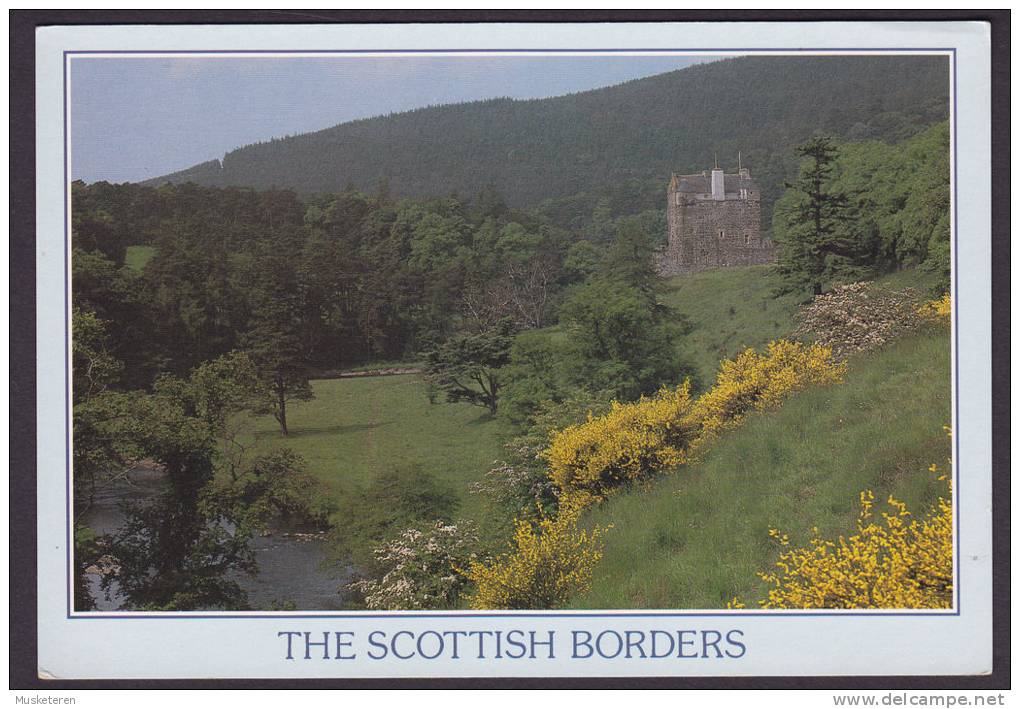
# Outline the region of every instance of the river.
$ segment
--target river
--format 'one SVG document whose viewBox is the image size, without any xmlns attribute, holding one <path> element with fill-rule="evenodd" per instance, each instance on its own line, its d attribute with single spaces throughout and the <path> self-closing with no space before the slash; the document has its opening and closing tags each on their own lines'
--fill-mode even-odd
<svg viewBox="0 0 1020 709">
<path fill-rule="evenodd" d="M 269 609 L 274 603 L 293 602 L 297 610 L 335 610 L 341 608 L 344 598 L 341 587 L 353 576 L 353 568 L 327 569 L 323 563 L 326 558 L 326 549 L 320 533 L 281 520 L 271 523 L 269 535 L 254 537 L 250 543 L 259 569 L 257 575 L 238 574 L 235 578 L 248 595 L 249 602 L 254 609 Z M 163 484 L 161 471 L 148 467 L 138 467 L 119 480 L 97 492 L 93 505 L 84 515 L 83 522 L 98 534 L 113 533 L 124 523 L 124 516 L 120 506 L 122 502 L 140 502 L 150 499 L 160 492 Z M 123 599 L 118 598 L 115 586 L 108 601 L 100 588 L 99 574 L 89 574 L 90 587 L 97 602 L 97 610 L 119 610 Z"/>
</svg>

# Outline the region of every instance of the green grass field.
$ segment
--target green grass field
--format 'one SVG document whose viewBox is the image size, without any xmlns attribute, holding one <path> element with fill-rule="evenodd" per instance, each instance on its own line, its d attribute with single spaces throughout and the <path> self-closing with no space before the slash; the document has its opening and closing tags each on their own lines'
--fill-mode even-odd
<svg viewBox="0 0 1020 709">
<path fill-rule="evenodd" d="M 773 566 L 780 547 L 768 535 L 769 528 L 780 528 L 796 545 L 808 542 L 814 526 L 827 538 L 851 532 L 859 510 L 858 493 L 871 488 L 880 502 L 892 493 L 917 514 L 924 513 L 943 487 L 928 470 L 930 463 L 945 464 L 951 449 L 942 426 L 950 422 L 950 383 L 948 330 L 907 336 L 877 352 L 853 360 L 843 383 L 798 393 L 775 411 L 752 415 L 743 426 L 723 435 L 700 463 L 611 498 L 588 514 L 588 523 L 615 525 L 605 536 L 605 556 L 596 569 L 591 590 L 571 605 L 580 608 L 721 608 L 735 596 L 753 608 L 766 589 L 755 573 Z"/>
<path fill-rule="evenodd" d="M 686 317 L 693 327 L 690 333 L 684 337 L 684 350 L 695 367 L 702 389 L 712 385 L 720 360 L 731 357 L 748 347 L 759 347 L 792 331 L 796 327 L 792 316 L 803 297 L 787 295 L 778 297 L 772 295 L 778 284 L 768 265 L 751 267 L 719 269 L 674 278 L 669 281 L 664 301 Z"/>
<path fill-rule="evenodd" d="M 470 483 L 479 480 L 501 454 L 500 440 L 501 422 L 491 418 L 483 408 L 467 404 L 429 403 L 422 382 L 416 374 L 394 376 L 317 380 L 312 382 L 315 400 L 294 403 L 289 410 L 288 423 L 291 434 L 284 439 L 275 420 L 268 416 L 253 419 L 248 441 L 256 441 L 258 449 L 280 445 L 288 446 L 304 457 L 311 472 L 322 481 L 330 495 L 338 497 L 355 487 L 369 485 L 376 474 L 398 464 L 417 463 L 426 471 L 453 487 L 460 498 L 460 514 L 475 520 L 484 513 L 485 501 L 468 491 Z"/>
</svg>

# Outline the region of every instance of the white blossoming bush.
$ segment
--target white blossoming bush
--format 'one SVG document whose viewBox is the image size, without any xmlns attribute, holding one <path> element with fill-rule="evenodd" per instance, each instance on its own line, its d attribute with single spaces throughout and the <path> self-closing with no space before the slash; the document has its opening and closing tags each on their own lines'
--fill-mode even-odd
<svg viewBox="0 0 1020 709">
<path fill-rule="evenodd" d="M 478 541 L 476 534 L 469 524 L 451 524 L 437 522 L 421 530 L 414 528 L 407 529 L 394 539 L 373 550 L 373 555 L 379 567 L 385 570 L 381 578 L 363 579 L 349 584 L 349 588 L 363 595 L 366 607 L 377 610 L 413 610 L 447 608 L 454 606 L 460 591 L 468 581 L 456 568 L 466 568 L 475 556 L 473 550 Z"/>
<path fill-rule="evenodd" d="M 474 483 L 469 487 L 470 492 L 492 501 L 516 515 L 530 518 L 539 516 L 540 509 L 556 507 L 558 490 L 547 474 L 545 462 L 539 454 L 547 444 L 544 436 L 540 443 L 530 443 L 518 438 L 504 445 L 508 459 L 494 461 L 493 466 L 480 481 Z"/>
<path fill-rule="evenodd" d="M 922 324 L 922 320 L 917 311 L 918 295 L 911 289 L 893 291 L 881 288 L 870 282 L 860 282 L 844 285 L 836 285 L 830 292 L 815 297 L 811 303 L 803 307 L 798 314 L 801 323 L 794 335 L 808 336 L 819 344 L 831 349 L 837 358 L 879 347 L 897 336 Z"/>
</svg>

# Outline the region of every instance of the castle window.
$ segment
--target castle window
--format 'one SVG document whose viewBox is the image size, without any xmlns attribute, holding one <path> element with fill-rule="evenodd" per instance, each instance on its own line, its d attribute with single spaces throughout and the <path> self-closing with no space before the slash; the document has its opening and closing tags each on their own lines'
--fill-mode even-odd
<svg viewBox="0 0 1020 709">
<path fill-rule="evenodd" d="M 745 232 L 744 237 L 744 241 L 745 245 L 749 245 L 750 243 L 750 234 Z"/>
<path fill-rule="evenodd" d="M 724 230 L 719 230 L 718 233 L 718 237 L 720 240 L 724 239 L 725 235 L 725 234 Z"/>
</svg>

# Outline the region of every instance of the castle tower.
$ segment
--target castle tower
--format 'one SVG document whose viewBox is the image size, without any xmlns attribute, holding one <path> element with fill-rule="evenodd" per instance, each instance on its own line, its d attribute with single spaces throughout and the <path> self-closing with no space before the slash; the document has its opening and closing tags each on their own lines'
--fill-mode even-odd
<svg viewBox="0 0 1020 709">
<path fill-rule="evenodd" d="M 760 219 L 760 191 L 749 170 L 741 165 L 737 172 L 728 174 L 720 167 L 690 175 L 672 174 L 667 192 L 668 245 L 659 255 L 659 268 L 663 275 L 687 274 L 711 268 L 768 263 L 775 261 L 775 252 L 772 243 L 762 237 Z"/>
</svg>

